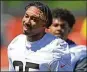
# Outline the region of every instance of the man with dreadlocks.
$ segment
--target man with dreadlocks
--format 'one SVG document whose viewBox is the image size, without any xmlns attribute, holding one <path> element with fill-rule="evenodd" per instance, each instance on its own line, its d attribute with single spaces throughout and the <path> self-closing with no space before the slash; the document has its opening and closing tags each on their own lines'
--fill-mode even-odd
<svg viewBox="0 0 87 72">
<path fill-rule="evenodd" d="M 45 33 L 45 28 L 48 28 L 52 23 L 52 15 L 50 10 L 47 5 L 42 4 L 44 3 L 38 2 L 32 2 L 27 6 L 25 7 L 26 11 L 22 21 L 23 25 L 23 34 L 18 35 L 17 37 L 13 39 L 11 43 L 9 44 L 8 49 L 9 66 L 9 71 L 21 71 L 19 72 L 27 71 L 25 72 L 30 71 L 53 71 L 51 72 L 56 71 L 70 71 L 72 70 L 70 58 L 71 58 L 70 56 L 68 44 L 63 40 L 59 38 L 55 37 L 55 36 L 48 33 Z"/>
</svg>

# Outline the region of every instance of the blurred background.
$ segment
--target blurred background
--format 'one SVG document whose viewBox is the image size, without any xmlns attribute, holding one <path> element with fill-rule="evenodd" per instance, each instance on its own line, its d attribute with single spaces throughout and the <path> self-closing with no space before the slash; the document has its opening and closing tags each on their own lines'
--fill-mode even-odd
<svg viewBox="0 0 87 72">
<path fill-rule="evenodd" d="M 7 47 L 9 43 L 10 43 L 13 38 L 21 33 L 22 33 L 22 25 L 21 21 L 23 16 L 25 12 L 25 8 L 24 10 L 25 6 L 31 1 L 1 1 L 1 39 L 0 37 L 1 41 L 1 65 L 0 67 L 1 71 L 5 71 L 8 70 L 8 64 L 7 51 Z M 87 16 L 86 12 L 87 14 L 86 5 L 87 1 L 41 1 L 44 3 L 48 5 L 51 9 L 59 7 L 61 8 L 65 8 L 69 10 L 73 13 L 76 18 L 76 22 L 71 33 L 69 34 L 68 38 L 69 38 L 75 42 L 77 44 L 87 45 L 86 42 L 87 38 L 86 40 L 86 29 L 87 29 L 86 27 L 87 23 L 86 25 L 87 20 Z"/>
</svg>

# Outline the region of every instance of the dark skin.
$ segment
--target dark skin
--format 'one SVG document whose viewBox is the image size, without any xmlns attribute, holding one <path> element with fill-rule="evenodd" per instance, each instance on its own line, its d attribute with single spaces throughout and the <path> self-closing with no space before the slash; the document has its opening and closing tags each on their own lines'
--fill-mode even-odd
<svg viewBox="0 0 87 72">
<path fill-rule="evenodd" d="M 30 6 L 26 11 L 24 16 L 22 20 L 23 24 L 23 33 L 27 36 L 27 40 L 32 42 L 35 41 L 39 40 L 40 39 L 44 36 L 45 32 L 46 18 L 46 17 L 42 11 L 38 8 L 34 6 Z"/>
</svg>

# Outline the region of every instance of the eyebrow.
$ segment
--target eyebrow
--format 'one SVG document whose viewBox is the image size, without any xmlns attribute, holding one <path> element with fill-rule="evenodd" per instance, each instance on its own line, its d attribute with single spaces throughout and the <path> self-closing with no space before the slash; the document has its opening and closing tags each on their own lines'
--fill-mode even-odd
<svg viewBox="0 0 87 72">
<path fill-rule="evenodd" d="M 33 15 L 32 17 L 40 18 L 39 17 L 39 16 Z M 27 13 L 27 12 L 24 14 L 29 16 Z"/>
<path fill-rule="evenodd" d="M 32 17 L 38 19 L 40 18 L 35 15 L 34 15 L 30 17 Z M 25 15 L 28 15 L 29 16 L 26 12 Z"/>
</svg>

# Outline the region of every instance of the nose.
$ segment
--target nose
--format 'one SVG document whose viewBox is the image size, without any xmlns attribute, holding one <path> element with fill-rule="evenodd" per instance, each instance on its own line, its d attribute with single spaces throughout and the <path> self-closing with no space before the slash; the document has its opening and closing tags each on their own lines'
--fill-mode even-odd
<svg viewBox="0 0 87 72">
<path fill-rule="evenodd" d="M 57 30 L 61 30 L 62 29 L 60 25 L 57 27 Z"/>
<path fill-rule="evenodd" d="M 26 23 L 29 24 L 30 24 L 30 17 L 26 19 Z"/>
</svg>

